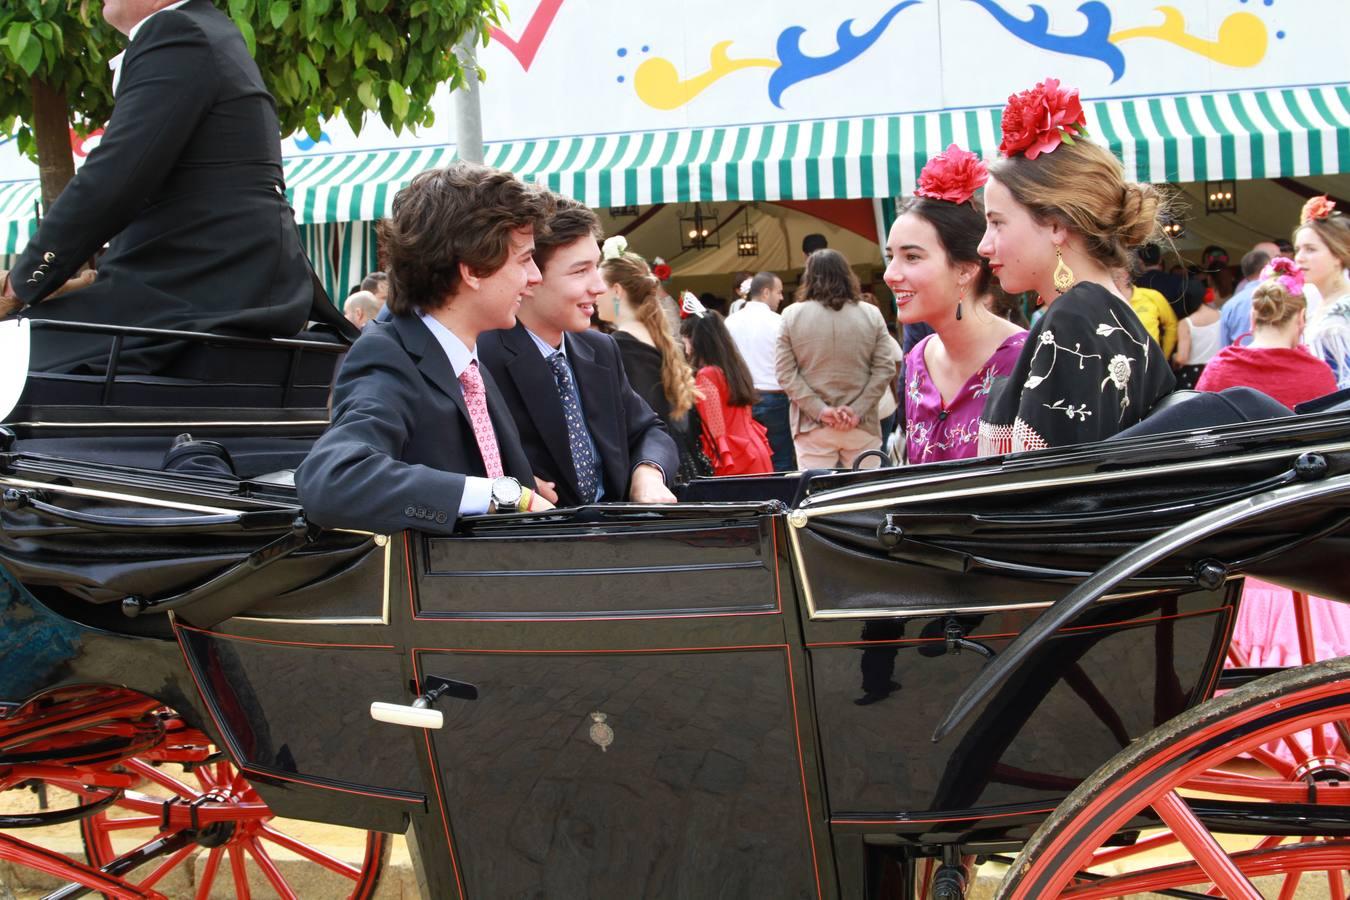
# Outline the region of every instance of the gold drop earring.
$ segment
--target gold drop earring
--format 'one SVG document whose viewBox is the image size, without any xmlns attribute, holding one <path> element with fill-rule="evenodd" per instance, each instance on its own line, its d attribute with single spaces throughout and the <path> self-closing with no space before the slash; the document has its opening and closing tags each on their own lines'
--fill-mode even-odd
<svg viewBox="0 0 1350 900">
<path fill-rule="evenodd" d="M 1057 262 L 1053 275 L 1053 286 L 1058 294 L 1063 294 L 1073 287 L 1075 280 L 1073 271 L 1065 262 L 1060 248 L 1056 245 L 1055 250 Z"/>
</svg>

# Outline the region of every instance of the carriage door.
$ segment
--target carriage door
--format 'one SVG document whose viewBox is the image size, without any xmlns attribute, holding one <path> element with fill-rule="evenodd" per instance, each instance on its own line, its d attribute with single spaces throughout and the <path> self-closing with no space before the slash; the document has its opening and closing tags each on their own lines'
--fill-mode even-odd
<svg viewBox="0 0 1350 900">
<path fill-rule="evenodd" d="M 821 896 L 799 728 L 801 697 L 794 694 L 794 660 L 785 636 L 783 587 L 788 579 L 780 504 L 684 504 L 668 507 L 582 509 L 575 519 L 480 519 L 456 537 L 409 537 L 411 656 L 419 682 L 432 674 L 473 687 L 478 699 L 443 698 L 444 727 L 425 732 L 461 897 L 583 897 Z"/>
</svg>

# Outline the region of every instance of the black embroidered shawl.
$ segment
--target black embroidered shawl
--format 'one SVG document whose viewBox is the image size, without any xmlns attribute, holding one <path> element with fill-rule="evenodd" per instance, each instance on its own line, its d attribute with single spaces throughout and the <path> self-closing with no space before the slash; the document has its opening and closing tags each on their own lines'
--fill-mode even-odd
<svg viewBox="0 0 1350 900">
<path fill-rule="evenodd" d="M 1057 298 L 1031 330 L 1011 376 L 993 392 L 980 419 L 979 454 L 992 455 L 1103 440 L 1145 418 L 1159 399 L 1174 390 L 1175 380 L 1166 358 L 1129 306 L 1097 283 L 1083 282 Z"/>
</svg>

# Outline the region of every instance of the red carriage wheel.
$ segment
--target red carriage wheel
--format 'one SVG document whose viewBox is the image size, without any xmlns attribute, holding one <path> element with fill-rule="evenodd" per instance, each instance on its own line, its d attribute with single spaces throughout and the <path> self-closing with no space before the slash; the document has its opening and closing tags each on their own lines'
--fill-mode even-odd
<svg viewBox="0 0 1350 900">
<path fill-rule="evenodd" d="M 1350 863 L 1350 761 L 1342 744 L 1324 738 L 1343 730 L 1350 717 L 1350 658 L 1346 658 L 1295 669 L 1257 680 L 1198 706 L 1158 728 L 1117 755 L 1076 789 L 1025 845 L 1000 887 L 999 898 L 1104 898 L 1165 891 L 1256 900 L 1262 896 L 1252 879 L 1265 878 L 1277 881 L 1280 898 L 1292 897 L 1299 886 L 1320 878 L 1330 897 L 1345 897 Z M 1297 753 L 1293 765 L 1262 748 L 1274 741 Z"/>
<path fill-rule="evenodd" d="M 278 864 L 277 851 L 292 855 L 330 875 L 324 895 L 360 900 L 373 897 L 389 854 L 389 835 L 367 831 L 360 865 L 349 864 L 287 832 L 286 827 L 276 819 L 248 780 L 229 761 L 214 757 L 179 772 L 138 757 L 124 760 L 120 767 L 140 780 L 144 790 L 127 790 L 114 805 L 82 820 L 81 831 L 90 865 L 104 868 L 155 841 L 186 841 L 175 851 L 155 855 L 153 860 L 121 874 L 128 885 L 151 890 L 176 870 L 190 873 L 196 898 L 208 898 L 217 887 L 233 888 L 235 897 L 250 898 L 250 871 L 257 871 L 279 898 L 297 898 L 298 890 Z M 201 756 L 203 747 L 187 748 L 187 757 Z M 177 752 L 156 754 L 173 758 Z"/>
</svg>

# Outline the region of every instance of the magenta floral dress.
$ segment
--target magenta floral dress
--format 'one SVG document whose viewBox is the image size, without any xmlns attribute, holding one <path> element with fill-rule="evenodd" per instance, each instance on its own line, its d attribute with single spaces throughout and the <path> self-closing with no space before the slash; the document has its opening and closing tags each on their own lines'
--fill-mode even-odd
<svg viewBox="0 0 1350 900">
<path fill-rule="evenodd" d="M 962 387 L 949 405 L 944 405 L 940 392 L 930 376 L 924 360 L 926 345 L 934 336 L 926 336 L 911 351 L 905 361 L 905 408 L 907 431 L 906 460 L 910 464 L 977 457 L 980 416 L 997 379 L 1008 376 L 1012 371 L 1026 339 L 1026 332 L 1019 332 L 1008 337 L 985 363 Z"/>
</svg>

